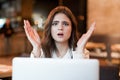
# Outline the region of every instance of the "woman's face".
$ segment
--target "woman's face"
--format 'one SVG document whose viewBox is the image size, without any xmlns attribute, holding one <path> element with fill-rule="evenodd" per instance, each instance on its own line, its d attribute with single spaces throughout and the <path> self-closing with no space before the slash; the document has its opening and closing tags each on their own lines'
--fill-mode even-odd
<svg viewBox="0 0 120 80">
<path fill-rule="evenodd" d="M 52 37 L 55 41 L 56 42 L 60 42 L 63 43 L 61 42 L 65 43 L 63 42 L 68 42 L 69 39 L 71 35 L 72 29 L 72 24 L 70 20 L 66 15 L 62 13 L 57 13 L 59 14 L 56 14 L 53 20 L 51 27 L 51 33 Z"/>
</svg>

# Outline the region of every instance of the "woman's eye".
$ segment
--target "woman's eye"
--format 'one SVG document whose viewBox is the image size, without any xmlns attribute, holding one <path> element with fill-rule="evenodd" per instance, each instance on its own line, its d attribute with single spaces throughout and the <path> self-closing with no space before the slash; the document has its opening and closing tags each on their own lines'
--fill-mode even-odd
<svg viewBox="0 0 120 80">
<path fill-rule="evenodd" d="M 58 24 L 56 23 L 52 23 L 52 26 L 56 26 Z"/>
<path fill-rule="evenodd" d="M 67 26 L 70 25 L 66 22 L 64 22 L 63 25 Z"/>
</svg>

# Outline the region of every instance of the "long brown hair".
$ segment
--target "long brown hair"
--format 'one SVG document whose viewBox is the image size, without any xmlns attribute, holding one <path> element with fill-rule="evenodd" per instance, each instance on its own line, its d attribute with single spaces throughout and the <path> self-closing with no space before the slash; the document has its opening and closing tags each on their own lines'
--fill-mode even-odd
<svg viewBox="0 0 120 80">
<path fill-rule="evenodd" d="M 50 58 L 52 53 L 52 51 L 56 50 L 56 46 L 54 41 L 51 35 L 51 27 L 53 19 L 56 14 L 61 13 L 65 14 L 70 20 L 72 24 L 72 30 L 71 35 L 69 41 L 69 48 L 73 48 L 74 51 L 75 49 L 78 38 L 77 37 L 77 22 L 74 15 L 73 14 L 70 9 L 64 6 L 59 6 L 55 8 L 50 12 L 50 15 L 49 13 L 48 17 L 45 24 L 44 29 L 43 38 L 41 43 L 44 55 L 46 56 L 44 57 Z"/>
</svg>

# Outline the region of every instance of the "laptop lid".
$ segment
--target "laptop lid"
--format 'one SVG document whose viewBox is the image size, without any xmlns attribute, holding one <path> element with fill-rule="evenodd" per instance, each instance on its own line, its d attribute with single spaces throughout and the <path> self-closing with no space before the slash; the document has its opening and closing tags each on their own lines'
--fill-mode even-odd
<svg viewBox="0 0 120 80">
<path fill-rule="evenodd" d="M 13 63 L 12 66 L 13 64 L 12 80 L 99 80 L 99 61 L 95 59 L 61 59 L 45 58 L 25 58 L 17 57 L 13 59 Z"/>
</svg>

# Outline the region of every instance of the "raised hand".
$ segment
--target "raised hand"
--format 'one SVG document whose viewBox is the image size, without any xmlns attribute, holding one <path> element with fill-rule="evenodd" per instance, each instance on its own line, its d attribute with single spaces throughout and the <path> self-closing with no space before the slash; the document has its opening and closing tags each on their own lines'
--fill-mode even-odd
<svg viewBox="0 0 120 80">
<path fill-rule="evenodd" d="M 33 47 L 33 51 L 37 56 L 41 54 L 38 54 L 41 47 L 40 37 L 39 36 L 36 30 L 32 28 L 28 20 L 24 20 L 24 26 L 25 32 L 27 36 L 28 40 L 29 40 Z"/>
<path fill-rule="evenodd" d="M 95 22 L 93 22 L 88 31 L 86 32 L 88 33 L 83 34 L 79 40 L 78 39 L 77 46 L 77 52 L 80 53 L 84 53 L 84 49 L 86 45 L 87 42 L 91 36 L 95 28 Z"/>
</svg>

